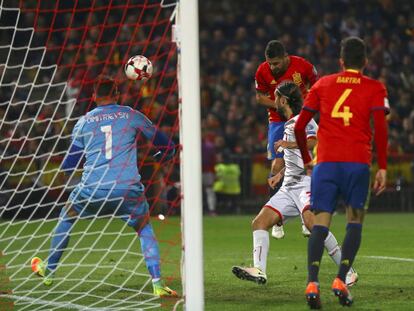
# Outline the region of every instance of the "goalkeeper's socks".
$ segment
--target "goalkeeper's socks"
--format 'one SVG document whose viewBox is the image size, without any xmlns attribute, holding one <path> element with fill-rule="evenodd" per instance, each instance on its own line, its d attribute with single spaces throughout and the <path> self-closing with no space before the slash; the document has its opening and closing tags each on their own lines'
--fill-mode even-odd
<svg viewBox="0 0 414 311">
<path fill-rule="evenodd" d="M 331 258 L 336 264 L 338 266 L 340 265 L 341 255 L 341 250 L 335 237 L 330 231 L 324 242 L 325 249 L 326 249 L 328 253 Z"/>
<path fill-rule="evenodd" d="M 329 230 L 326 226 L 314 225 L 312 229 L 311 235 L 308 242 L 308 282 L 318 282 L 318 274 L 321 260 L 323 253 L 324 245 L 324 241 L 328 234 Z"/>
<path fill-rule="evenodd" d="M 150 274 L 152 278 L 152 282 L 154 283 L 160 281 L 161 278 L 160 265 L 155 265 L 153 266 L 149 266 L 147 267 Z"/>
<path fill-rule="evenodd" d="M 160 255 L 158 243 L 155 237 L 151 223 L 147 223 L 142 229 L 139 233 L 139 236 L 141 244 L 141 248 L 146 264 L 147 268 L 153 279 L 161 278 L 160 267 Z"/>
<path fill-rule="evenodd" d="M 362 224 L 356 223 L 348 223 L 347 230 L 342 247 L 342 252 L 341 263 L 339 267 L 339 271 L 337 277 L 341 279 L 345 283 L 346 275 L 352 265 L 361 243 L 362 228 Z"/>
<path fill-rule="evenodd" d="M 70 232 L 75 220 L 74 218 L 69 218 L 66 214 L 65 208 L 63 208 L 56 228 L 52 239 L 49 253 L 47 269 L 50 271 L 54 271 L 58 264 L 61 257 L 69 242 L 70 236 Z"/>
<path fill-rule="evenodd" d="M 253 231 L 253 257 L 254 267 L 258 268 L 264 273 L 266 273 L 267 255 L 268 255 L 269 245 L 269 232 L 266 230 L 257 230 Z"/>
</svg>

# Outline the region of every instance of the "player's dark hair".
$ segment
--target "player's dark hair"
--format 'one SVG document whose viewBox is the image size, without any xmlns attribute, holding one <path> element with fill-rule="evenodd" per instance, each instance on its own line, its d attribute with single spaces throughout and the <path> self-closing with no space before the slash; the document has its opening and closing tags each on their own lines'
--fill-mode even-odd
<svg viewBox="0 0 414 311">
<path fill-rule="evenodd" d="M 94 91 L 97 97 L 114 97 L 118 95 L 119 94 L 117 82 L 112 78 L 108 76 L 99 76 L 96 81 L 94 85 Z"/>
<path fill-rule="evenodd" d="M 340 57 L 342 58 L 345 68 L 352 68 L 359 69 L 363 68 L 365 64 L 365 60 L 367 56 L 366 53 L 366 47 L 364 42 L 361 38 L 357 37 L 349 37 L 342 40 L 341 44 L 341 48 Z"/>
<path fill-rule="evenodd" d="M 277 93 L 281 96 L 282 96 L 286 97 L 288 104 L 292 111 L 293 115 L 295 115 L 299 114 L 302 108 L 303 102 L 302 94 L 300 89 L 294 82 L 290 81 L 284 81 L 279 84 L 279 85 L 276 90 Z"/>
<path fill-rule="evenodd" d="M 265 50 L 265 56 L 268 58 L 281 58 L 285 56 L 286 54 L 285 48 L 283 44 L 280 41 L 276 40 L 272 40 L 268 42 L 268 43 Z"/>
</svg>

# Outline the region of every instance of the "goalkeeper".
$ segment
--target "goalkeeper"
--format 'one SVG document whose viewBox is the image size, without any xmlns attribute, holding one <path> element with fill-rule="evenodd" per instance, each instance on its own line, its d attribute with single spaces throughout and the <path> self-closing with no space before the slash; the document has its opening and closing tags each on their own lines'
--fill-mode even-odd
<svg viewBox="0 0 414 311">
<path fill-rule="evenodd" d="M 65 172 L 72 172 L 79 164 L 82 158 L 85 158 L 81 182 L 71 193 L 67 204 L 62 209 L 57 226 L 54 232 L 47 262 L 42 261 L 39 257 L 33 258 L 31 263 L 33 271 L 39 276 L 43 277 L 43 284 L 50 286 L 53 282 L 53 277 L 60 259 L 69 241 L 71 228 L 76 220 L 81 217 L 110 213 L 118 216 L 137 232 L 147 268 L 152 278 L 154 295 L 161 296 L 177 296 L 176 292 L 165 285 L 161 280 L 159 247 L 150 222 L 149 207 L 144 192 L 144 188 L 137 167 L 137 157 L 136 142 L 141 133 L 159 149 L 155 156 L 158 161 L 165 161 L 171 159 L 175 152 L 175 145 L 166 135 L 156 129 L 152 122 L 141 113 L 127 106 L 121 106 L 117 104 L 119 94 L 116 82 L 108 77 L 99 77 L 94 87 L 94 97 L 97 107 L 79 119 L 73 130 L 71 147 L 61 166 Z"/>
</svg>

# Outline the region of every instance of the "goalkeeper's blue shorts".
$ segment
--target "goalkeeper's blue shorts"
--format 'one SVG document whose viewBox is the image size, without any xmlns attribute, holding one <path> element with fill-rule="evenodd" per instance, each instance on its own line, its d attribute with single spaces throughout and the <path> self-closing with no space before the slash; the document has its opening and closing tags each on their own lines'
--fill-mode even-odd
<svg viewBox="0 0 414 311">
<path fill-rule="evenodd" d="M 311 192 L 311 210 L 316 211 L 322 211 L 332 213 L 334 212 L 337 204 L 338 198 L 341 197 L 346 205 L 358 209 L 366 209 L 370 183 L 370 172 L 368 164 L 348 162 L 322 162 L 315 166 L 312 173 Z"/>
<path fill-rule="evenodd" d="M 270 124 L 269 122 L 268 134 L 267 155 L 268 160 L 272 160 L 276 158 L 283 158 L 283 152 L 279 153 L 277 153 L 274 149 L 274 144 L 279 140 L 283 139 L 284 127 L 285 122 L 271 122 Z"/>
<path fill-rule="evenodd" d="M 139 190 L 135 188 L 131 189 L 99 189 L 87 187 L 82 187 L 78 186 L 70 193 L 69 200 L 72 204 L 72 209 L 76 211 L 79 216 L 83 218 L 87 217 L 109 215 L 113 215 L 118 216 L 130 226 L 135 228 L 139 223 L 143 219 L 148 215 L 149 205 L 143 192 L 143 190 Z"/>
</svg>

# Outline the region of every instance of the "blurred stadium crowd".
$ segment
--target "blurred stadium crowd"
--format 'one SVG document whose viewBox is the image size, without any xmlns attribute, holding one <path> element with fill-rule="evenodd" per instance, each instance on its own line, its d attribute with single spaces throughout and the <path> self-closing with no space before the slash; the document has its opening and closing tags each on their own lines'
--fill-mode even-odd
<svg viewBox="0 0 414 311">
<path fill-rule="evenodd" d="M 204 145 L 212 145 L 217 151 L 226 148 L 232 153 L 246 154 L 263 153 L 266 147 L 267 123 L 266 109 L 255 102 L 254 75 L 259 64 L 264 61 L 264 49 L 268 40 L 279 39 L 284 43 L 289 54 L 302 56 L 312 62 L 317 68 L 319 75 L 329 74 L 338 70 L 339 44 L 342 38 L 349 36 L 361 36 L 366 42 L 369 49 L 369 64 L 364 73 L 380 80 L 387 86 L 391 108 L 389 117 L 390 137 L 389 152 L 398 154 L 414 153 L 414 111 L 412 102 L 414 98 L 414 2 L 406 1 L 311 1 L 264 1 L 238 2 L 236 6 L 227 1 L 218 3 L 206 1 L 200 2 L 200 33 L 202 80 L 202 117 Z"/>
</svg>

